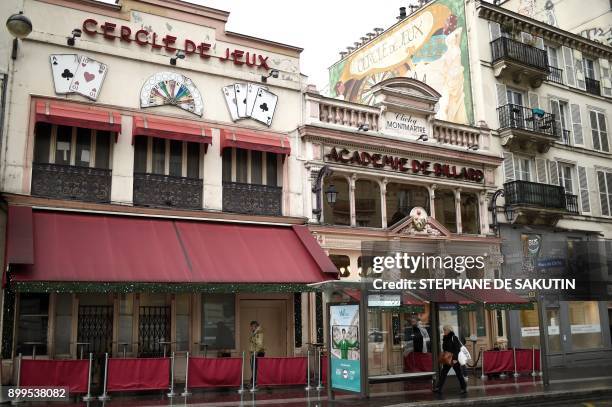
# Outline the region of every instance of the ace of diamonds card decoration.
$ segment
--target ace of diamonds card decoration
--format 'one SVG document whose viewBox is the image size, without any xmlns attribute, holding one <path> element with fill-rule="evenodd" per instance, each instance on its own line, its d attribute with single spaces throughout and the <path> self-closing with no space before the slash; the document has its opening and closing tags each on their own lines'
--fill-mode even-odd
<svg viewBox="0 0 612 407">
<path fill-rule="evenodd" d="M 236 83 L 222 88 L 223 93 L 232 121 L 236 121 L 246 118 L 251 118 L 268 126 L 271 126 L 278 100 L 278 96 L 271 92 L 265 87 L 261 85 L 250 83 Z"/>
<path fill-rule="evenodd" d="M 50 59 L 51 67 L 55 90 L 56 94 L 64 94 L 77 93 L 90 99 L 96 100 L 99 94 L 109 67 L 105 64 L 85 56 L 79 56 L 76 54 L 51 54 Z"/>
</svg>

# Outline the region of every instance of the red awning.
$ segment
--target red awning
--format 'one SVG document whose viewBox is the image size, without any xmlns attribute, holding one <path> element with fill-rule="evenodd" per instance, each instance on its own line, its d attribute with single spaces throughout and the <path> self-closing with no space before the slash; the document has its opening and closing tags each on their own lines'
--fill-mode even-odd
<svg viewBox="0 0 612 407">
<path fill-rule="evenodd" d="M 221 140 L 220 149 L 221 153 L 225 148 L 233 147 L 251 150 L 276 153 L 286 155 L 290 155 L 291 150 L 289 141 L 287 137 L 270 134 L 250 132 L 243 130 L 237 131 L 221 129 Z"/>
<path fill-rule="evenodd" d="M 425 304 L 422 300 L 407 292 L 403 292 L 405 293 L 402 293 L 402 305 L 415 306 L 421 306 Z"/>
<path fill-rule="evenodd" d="M 529 304 L 528 300 L 523 298 L 518 295 L 511 292 L 499 289 L 466 289 L 461 292 L 467 296 L 485 304 Z"/>
<path fill-rule="evenodd" d="M 336 278 L 337 270 L 311 235 L 305 236 L 306 229 L 303 225 L 294 227 L 194 221 L 122 216 L 81 214 L 45 211 L 33 211 L 34 239 L 34 265 L 23 266 L 13 274 L 12 281 L 99 282 L 236 283 L 315 283 Z"/>
<path fill-rule="evenodd" d="M 9 206 L 8 210 L 7 243 L 7 264 L 33 264 L 34 259 L 33 238 L 33 216 L 31 207 Z"/>
<path fill-rule="evenodd" d="M 206 128 L 198 122 L 183 120 L 175 120 L 164 118 L 149 116 L 134 116 L 132 145 L 136 136 L 147 136 L 207 144 L 212 144 L 212 137 L 211 130 Z"/>
<path fill-rule="evenodd" d="M 121 132 L 121 115 L 117 112 L 93 107 L 70 103 L 51 101 L 39 101 L 36 101 L 36 121 L 60 125 L 73 126 L 98 130 L 115 132 L 117 133 Z"/>
</svg>

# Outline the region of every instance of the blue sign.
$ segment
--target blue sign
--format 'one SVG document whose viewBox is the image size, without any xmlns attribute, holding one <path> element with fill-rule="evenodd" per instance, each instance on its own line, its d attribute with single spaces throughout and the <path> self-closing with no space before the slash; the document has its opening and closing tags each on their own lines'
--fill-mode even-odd
<svg viewBox="0 0 612 407">
<path fill-rule="evenodd" d="M 330 383 L 332 388 L 356 392 L 361 392 L 359 328 L 359 305 L 355 304 L 339 304 L 337 305 L 330 305 L 330 339 L 331 349 L 330 356 L 331 366 Z"/>
<path fill-rule="evenodd" d="M 361 382 L 360 373 L 360 360 L 349 360 L 333 358 L 331 360 L 331 384 L 333 388 L 349 391 L 360 392 L 360 386 Z"/>
</svg>

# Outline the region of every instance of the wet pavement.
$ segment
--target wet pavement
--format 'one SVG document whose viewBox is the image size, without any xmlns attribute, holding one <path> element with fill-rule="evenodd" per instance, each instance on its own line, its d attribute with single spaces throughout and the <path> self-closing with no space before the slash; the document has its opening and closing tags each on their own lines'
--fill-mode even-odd
<svg viewBox="0 0 612 407">
<path fill-rule="evenodd" d="M 316 407 L 341 406 L 360 407 L 456 406 L 542 406 L 551 405 L 558 407 L 574 406 L 595 407 L 612 407 L 612 369 L 608 366 L 568 370 L 564 369 L 551 372 L 551 385 L 544 390 L 540 377 L 522 376 L 518 378 L 492 379 L 484 380 L 472 375 L 468 381 L 468 395 L 461 395 L 457 380 L 453 377 L 448 378 L 443 395 L 431 393 L 431 379 L 416 379 L 405 382 L 379 383 L 370 385 L 371 395 L 369 399 L 360 399 L 353 394 L 339 393 L 333 402 L 327 399 L 327 391 L 305 391 L 303 387 L 279 388 L 263 388 L 254 393 L 247 391 L 240 395 L 235 388 L 221 391 L 193 390 L 193 394 L 187 397 L 177 396 L 169 399 L 164 392 L 154 392 L 146 394 L 111 394 L 111 400 L 106 402 L 95 401 L 89 403 L 79 402 L 73 403 L 53 402 L 55 406 L 125 407 L 168 406 L 211 407 L 257 406 Z M 35 406 L 48 405 L 47 403 L 25 403 L 21 405 Z M 183 390 L 183 385 L 179 384 L 174 391 L 180 394 Z"/>
</svg>

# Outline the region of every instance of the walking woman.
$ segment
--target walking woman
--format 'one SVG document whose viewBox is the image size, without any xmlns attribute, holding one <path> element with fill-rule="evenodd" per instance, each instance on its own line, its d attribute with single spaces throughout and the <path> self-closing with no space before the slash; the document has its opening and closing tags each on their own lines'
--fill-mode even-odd
<svg viewBox="0 0 612 407">
<path fill-rule="evenodd" d="M 432 391 L 437 393 L 441 393 L 447 376 L 451 368 L 452 367 L 459 382 L 461 390 L 461 394 L 465 394 L 467 391 L 467 386 L 461 370 L 461 367 L 458 361 L 458 357 L 461 348 L 461 344 L 458 338 L 453 331 L 451 325 L 444 325 L 443 328 L 444 337 L 443 335 L 442 348 L 443 352 L 448 352 L 452 354 L 451 364 L 444 364 L 440 372 L 440 376 L 438 382 L 438 387 Z"/>
</svg>

